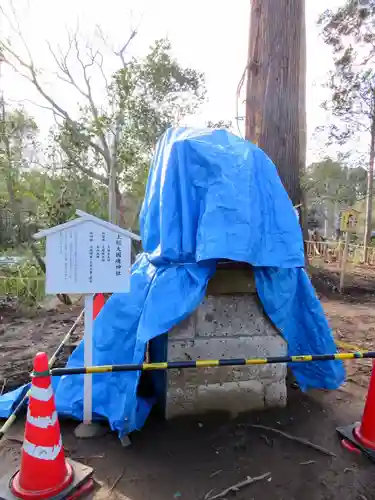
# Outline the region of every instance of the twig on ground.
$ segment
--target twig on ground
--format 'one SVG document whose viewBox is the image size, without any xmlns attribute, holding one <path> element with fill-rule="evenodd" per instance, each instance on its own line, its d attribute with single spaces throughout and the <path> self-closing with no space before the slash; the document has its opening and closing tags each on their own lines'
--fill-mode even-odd
<svg viewBox="0 0 375 500">
<path fill-rule="evenodd" d="M 268 478 L 271 476 L 271 472 L 268 472 L 260 476 L 251 478 L 252 477 L 247 477 L 246 479 L 227 488 L 221 492 L 216 495 L 209 497 L 208 497 L 206 493 L 205 500 L 210 500 L 223 499 L 228 493 L 232 492 L 236 492 L 240 490 L 242 488 L 249 485 L 254 483 Z"/>
<path fill-rule="evenodd" d="M 124 471 L 121 472 L 121 473 L 116 479 L 113 484 L 108 490 L 108 496 L 110 495 L 122 478 L 124 474 Z"/>
<path fill-rule="evenodd" d="M 0 393 L 0 395 L 4 395 L 3 394 L 5 387 L 6 383 L 6 379 L 4 377 L 4 379 Z"/>
<path fill-rule="evenodd" d="M 308 461 L 300 462 L 300 465 L 307 465 L 314 464 L 317 462 L 314 460 L 310 460 Z"/>
<path fill-rule="evenodd" d="M 355 472 L 357 471 L 353 468 L 345 468 L 344 471 L 344 473 L 351 472 Z"/>
<path fill-rule="evenodd" d="M 213 488 L 207 492 L 204 497 L 204 500 L 209 500 L 209 498 L 211 494 L 214 490 L 214 488 Z"/>
<path fill-rule="evenodd" d="M 210 475 L 210 479 L 211 478 L 221 473 L 222 471 L 223 470 L 218 470 L 214 472 Z"/>
<path fill-rule="evenodd" d="M 295 441 L 310 447 L 324 454 L 332 457 L 336 457 L 336 454 L 320 446 L 315 444 L 304 438 L 297 437 L 289 434 L 277 429 L 270 427 L 258 424 L 250 424 L 249 427 L 261 429 L 270 431 L 274 433 L 282 436 L 293 441 Z"/>
<path fill-rule="evenodd" d="M 83 456 L 71 456 L 72 460 L 86 460 L 97 459 L 101 459 L 105 458 L 105 457 L 104 453 L 103 455 L 99 455 Z"/>
</svg>

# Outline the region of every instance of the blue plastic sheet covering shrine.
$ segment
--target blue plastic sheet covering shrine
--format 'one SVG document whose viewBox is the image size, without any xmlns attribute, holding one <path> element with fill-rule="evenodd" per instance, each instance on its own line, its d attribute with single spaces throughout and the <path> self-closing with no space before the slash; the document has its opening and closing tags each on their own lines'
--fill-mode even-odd
<svg viewBox="0 0 375 500">
<path fill-rule="evenodd" d="M 204 297 L 207 284 L 215 269 L 217 258 L 250 263 L 254 268 L 258 293 L 266 312 L 287 341 L 290 355 L 336 353 L 336 347 L 322 308 L 304 268 L 303 239 L 295 211 L 272 162 L 258 147 L 224 130 L 174 128 L 167 131 L 158 142 L 153 159 L 140 218 L 141 233 L 144 251 L 132 267 L 130 294 L 113 294 L 94 322 L 93 357 L 94 365 L 143 362 L 146 343 L 151 339 L 166 332 L 196 309 Z M 136 395 L 140 373 L 93 374 L 93 417 L 107 419 L 112 429 L 122 436 L 143 426 L 153 402 Z M 343 383 L 345 376 L 344 367 L 340 361 L 293 364 L 292 369 L 302 390 L 313 388 L 335 389 Z M 66 376 L 55 380 L 57 408 L 60 415 L 83 419 L 83 376 Z M 83 341 L 70 357 L 67 366 L 83 366 Z M 0 398 L 0 416 L 7 417 L 11 410 L 10 393 Z M 14 393 L 14 403 L 20 397 L 20 393 Z"/>
</svg>

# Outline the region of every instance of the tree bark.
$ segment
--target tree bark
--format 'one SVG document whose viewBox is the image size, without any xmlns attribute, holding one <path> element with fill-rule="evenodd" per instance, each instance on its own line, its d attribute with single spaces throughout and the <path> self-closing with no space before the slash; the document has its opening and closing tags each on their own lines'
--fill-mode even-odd
<svg viewBox="0 0 375 500">
<path fill-rule="evenodd" d="M 364 238 L 364 259 L 366 263 L 367 258 L 367 254 L 368 246 L 370 242 L 372 233 L 372 221 L 373 199 L 373 182 L 374 172 L 375 150 L 375 101 L 373 104 L 373 109 L 371 125 L 370 133 L 371 133 L 370 147 L 369 164 L 367 179 L 366 209 L 366 218 Z"/>
<path fill-rule="evenodd" d="M 116 196 L 116 182 L 117 178 L 116 165 L 116 159 L 112 158 L 109 169 L 108 188 L 108 208 L 109 222 L 116 225 L 118 220 L 117 213 L 118 215 L 118 208 Z"/>
<path fill-rule="evenodd" d="M 305 0 L 252 0 L 249 46 L 249 58 L 247 82 L 246 117 L 246 138 L 254 142 L 268 154 L 276 166 L 283 184 L 295 206 L 301 206 L 303 201 L 300 183 L 300 176 L 305 167 L 306 143 L 306 117 L 305 112 L 306 70 Z"/>
</svg>

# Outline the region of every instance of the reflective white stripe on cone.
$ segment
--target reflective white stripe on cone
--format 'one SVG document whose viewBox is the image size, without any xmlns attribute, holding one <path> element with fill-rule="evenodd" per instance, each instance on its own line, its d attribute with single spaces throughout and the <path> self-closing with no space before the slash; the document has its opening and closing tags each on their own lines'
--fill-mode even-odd
<svg viewBox="0 0 375 500">
<path fill-rule="evenodd" d="M 62 441 L 60 437 L 59 443 L 55 446 L 51 447 L 43 446 L 37 446 L 31 443 L 25 438 L 23 445 L 23 449 L 26 453 L 34 458 L 37 458 L 43 460 L 55 460 L 61 451 L 62 449 Z"/>
<path fill-rule="evenodd" d="M 27 421 L 34 426 L 42 429 L 46 429 L 48 426 L 52 426 L 55 425 L 58 420 L 57 412 L 55 411 L 53 412 L 51 416 L 41 417 L 40 416 L 36 417 L 32 416 L 30 410 L 30 408 L 28 408 L 27 415 Z"/>
<path fill-rule="evenodd" d="M 42 388 L 32 385 L 29 396 L 35 399 L 43 402 L 47 402 L 51 399 L 53 395 L 53 391 L 51 385 L 47 388 Z"/>
</svg>

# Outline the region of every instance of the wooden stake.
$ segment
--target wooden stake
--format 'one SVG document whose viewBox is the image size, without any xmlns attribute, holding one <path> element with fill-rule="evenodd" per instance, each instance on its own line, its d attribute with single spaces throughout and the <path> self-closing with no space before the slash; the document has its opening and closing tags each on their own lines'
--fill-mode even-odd
<svg viewBox="0 0 375 500">
<path fill-rule="evenodd" d="M 343 255 L 341 268 L 340 283 L 339 290 L 341 294 L 344 288 L 344 282 L 346 269 L 348 254 L 350 235 L 349 231 L 346 231 L 345 239 L 345 243 Z"/>
</svg>

